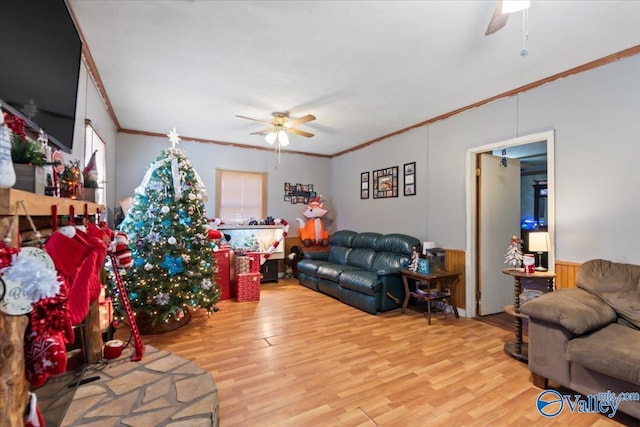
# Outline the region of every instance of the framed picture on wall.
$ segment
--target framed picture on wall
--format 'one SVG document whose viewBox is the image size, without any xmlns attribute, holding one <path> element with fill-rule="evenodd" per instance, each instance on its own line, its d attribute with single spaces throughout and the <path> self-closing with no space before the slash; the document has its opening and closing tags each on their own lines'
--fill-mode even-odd
<svg viewBox="0 0 640 427">
<path fill-rule="evenodd" d="M 381 169 L 373 171 L 373 198 L 379 198 L 398 197 L 398 166 Z"/>
<path fill-rule="evenodd" d="M 361 173 L 360 184 L 360 198 L 363 199 L 368 199 L 369 197 L 369 172 L 367 171 L 368 172 L 363 172 Z"/>
<path fill-rule="evenodd" d="M 404 196 L 409 196 L 416 195 L 416 183 L 415 179 L 416 169 L 416 162 L 412 162 L 404 164 Z"/>
</svg>

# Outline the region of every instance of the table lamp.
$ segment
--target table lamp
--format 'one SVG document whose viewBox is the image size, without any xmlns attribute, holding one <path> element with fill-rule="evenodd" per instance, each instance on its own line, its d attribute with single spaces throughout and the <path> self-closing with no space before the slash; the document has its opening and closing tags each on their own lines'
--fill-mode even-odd
<svg viewBox="0 0 640 427">
<path fill-rule="evenodd" d="M 529 233 L 528 240 L 528 248 L 530 252 L 536 252 L 538 255 L 538 265 L 535 269 L 538 271 L 546 271 L 547 269 L 542 266 L 541 257 L 543 252 L 548 252 L 550 248 L 550 240 L 548 232 L 533 232 Z"/>
</svg>

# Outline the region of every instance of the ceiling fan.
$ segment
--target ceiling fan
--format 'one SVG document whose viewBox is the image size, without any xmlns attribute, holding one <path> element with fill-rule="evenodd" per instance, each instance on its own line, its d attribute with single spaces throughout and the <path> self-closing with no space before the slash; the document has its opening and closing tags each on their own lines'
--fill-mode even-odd
<svg viewBox="0 0 640 427">
<path fill-rule="evenodd" d="M 505 26 L 507 22 L 508 18 L 511 13 L 528 9 L 530 6 L 530 0 L 497 0 L 493 13 L 488 26 L 485 32 L 486 36 L 493 34 Z"/>
<path fill-rule="evenodd" d="M 314 134 L 294 128 L 295 126 L 315 120 L 317 118 L 310 114 L 297 118 L 290 118 L 288 112 L 273 112 L 273 118 L 269 121 L 256 119 L 240 115 L 236 115 L 236 117 L 254 121 L 268 125 L 269 127 L 260 131 L 252 132 L 252 134 L 266 135 L 265 140 L 271 145 L 277 142 L 277 147 L 283 147 L 289 144 L 287 133 L 289 133 L 305 137 L 313 137 Z"/>
</svg>

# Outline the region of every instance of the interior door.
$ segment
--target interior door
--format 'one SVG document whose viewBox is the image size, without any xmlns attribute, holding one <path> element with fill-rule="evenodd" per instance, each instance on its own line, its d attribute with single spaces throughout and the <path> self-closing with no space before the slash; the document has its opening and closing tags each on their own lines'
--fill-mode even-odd
<svg viewBox="0 0 640 427">
<path fill-rule="evenodd" d="M 478 299 L 477 310 L 478 315 L 487 315 L 504 311 L 504 306 L 513 303 L 513 278 L 502 273 L 502 269 L 508 267 L 504 262 L 512 234 L 520 237 L 520 176 L 521 172 L 520 161 L 515 159 L 508 159 L 506 168 L 501 165 L 502 158 L 488 154 L 478 154 L 478 163 L 480 170 L 477 193 L 478 197 L 478 267 L 477 278 L 478 290 L 476 294 Z"/>
</svg>

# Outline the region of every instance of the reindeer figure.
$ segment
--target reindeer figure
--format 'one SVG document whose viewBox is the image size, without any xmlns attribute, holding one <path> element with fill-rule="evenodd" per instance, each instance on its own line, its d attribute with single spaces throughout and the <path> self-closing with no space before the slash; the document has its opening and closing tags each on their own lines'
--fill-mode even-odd
<svg viewBox="0 0 640 427">
<path fill-rule="evenodd" d="M 296 219 L 299 226 L 299 234 L 302 244 L 306 247 L 316 244 L 327 246 L 328 244 L 329 235 L 324 226 L 323 218 L 329 210 L 323 209 L 323 203 L 320 203 L 321 196 L 318 196 L 309 203 L 306 210 L 303 214 L 308 220 L 306 223 L 304 219 L 298 218 Z"/>
</svg>

